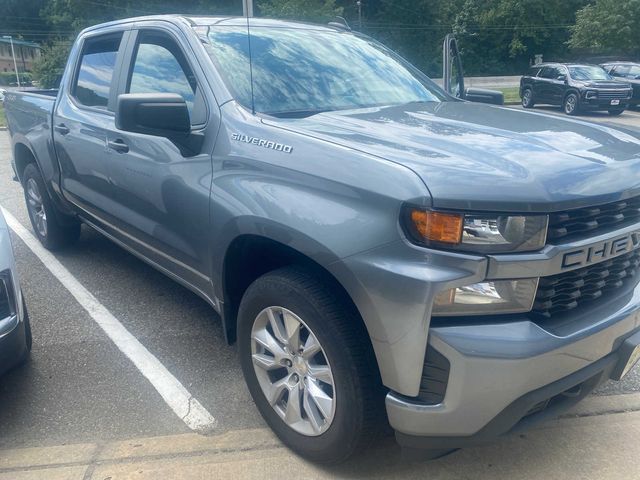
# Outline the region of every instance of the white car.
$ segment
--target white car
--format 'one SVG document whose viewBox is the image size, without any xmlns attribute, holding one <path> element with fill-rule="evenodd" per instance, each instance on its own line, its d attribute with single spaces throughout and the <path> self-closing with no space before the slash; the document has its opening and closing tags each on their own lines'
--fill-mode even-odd
<svg viewBox="0 0 640 480">
<path fill-rule="evenodd" d="M 1 211 L 0 212 L 0 374 L 26 361 L 30 354 L 32 339 L 29 318 L 19 284 L 9 231 Z"/>
<path fill-rule="evenodd" d="M 6 93 L 6 89 L 4 89 L 0 88 L 0 102 L 4 101 L 5 93 Z"/>
</svg>

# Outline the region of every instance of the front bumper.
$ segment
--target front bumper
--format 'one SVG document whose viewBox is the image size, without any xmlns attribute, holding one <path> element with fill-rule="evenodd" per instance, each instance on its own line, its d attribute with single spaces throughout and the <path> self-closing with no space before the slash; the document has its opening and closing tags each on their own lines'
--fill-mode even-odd
<svg viewBox="0 0 640 480">
<path fill-rule="evenodd" d="M 593 99 L 583 99 L 581 102 L 580 107 L 586 110 L 598 110 L 621 109 L 627 109 L 632 99 L 620 99 L 619 104 L 615 105 L 611 105 L 611 100 L 603 100 L 597 98 Z"/>
<path fill-rule="evenodd" d="M 392 392 L 387 395 L 386 405 L 390 423 L 397 433 L 398 439 L 403 445 L 430 448 L 457 448 L 511 431 L 515 427 L 556 413 L 562 408 L 567 408 L 609 377 L 618 360 L 618 348 L 629 336 L 640 329 L 640 286 L 636 286 L 620 296 L 581 315 L 568 316 L 555 323 L 537 324 L 523 317 L 510 322 L 437 326 L 430 328 L 429 348 L 434 348 L 448 359 L 450 366 L 449 378 L 443 402 L 435 405 L 422 404 L 411 398 Z M 559 395 L 566 398 L 550 402 L 553 407 L 529 416 L 532 407 Z"/>
</svg>

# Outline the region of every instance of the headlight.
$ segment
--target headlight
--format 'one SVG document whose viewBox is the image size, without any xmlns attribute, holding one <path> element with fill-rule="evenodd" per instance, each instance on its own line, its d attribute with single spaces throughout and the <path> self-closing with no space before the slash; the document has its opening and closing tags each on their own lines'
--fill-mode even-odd
<svg viewBox="0 0 640 480">
<path fill-rule="evenodd" d="M 440 293 L 435 297 L 432 314 L 434 316 L 485 315 L 494 314 L 519 313 L 531 311 L 535 299 L 538 282 L 538 277 L 529 279 L 489 281 L 447 290 Z"/>
<path fill-rule="evenodd" d="M 589 90 L 588 92 L 587 90 L 585 97 L 586 99 L 590 99 L 597 98 L 598 94 L 597 95 L 597 91 Z"/>
<path fill-rule="evenodd" d="M 548 222 L 548 215 L 484 215 L 438 212 L 418 208 L 406 207 L 402 215 L 402 223 L 406 234 L 415 243 L 426 246 L 482 253 L 517 252 L 538 250 L 545 246 Z"/>
<path fill-rule="evenodd" d="M 15 294 L 10 270 L 5 270 L 0 273 L 0 320 L 10 317 L 16 314 Z"/>
</svg>

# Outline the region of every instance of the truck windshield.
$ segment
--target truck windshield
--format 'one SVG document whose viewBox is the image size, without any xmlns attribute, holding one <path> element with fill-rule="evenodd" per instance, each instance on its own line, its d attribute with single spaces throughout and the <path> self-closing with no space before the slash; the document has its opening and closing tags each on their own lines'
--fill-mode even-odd
<svg viewBox="0 0 640 480">
<path fill-rule="evenodd" d="M 237 101 L 246 107 L 251 109 L 251 76 L 253 80 L 254 104 L 256 112 L 277 116 L 305 116 L 326 111 L 404 104 L 416 102 L 439 102 L 445 100 L 445 94 L 429 79 L 385 47 L 371 39 L 327 28 L 251 27 L 251 46 L 252 72 L 249 67 L 249 44 L 246 26 L 213 26 L 208 29 L 209 51 Z"/>
<path fill-rule="evenodd" d="M 602 68 L 598 66 L 575 66 L 567 68 L 572 79 L 579 80 L 612 80 L 612 77 Z"/>
</svg>

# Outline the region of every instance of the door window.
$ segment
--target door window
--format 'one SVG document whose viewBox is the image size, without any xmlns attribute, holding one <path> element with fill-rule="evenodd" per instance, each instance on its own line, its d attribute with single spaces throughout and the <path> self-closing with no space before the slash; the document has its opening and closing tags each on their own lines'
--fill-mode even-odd
<svg viewBox="0 0 640 480">
<path fill-rule="evenodd" d="M 193 124 L 204 123 L 206 119 L 204 107 L 197 84 L 196 79 L 183 54 L 174 41 L 165 35 L 153 33 L 149 34 L 142 33 L 141 39 L 138 46 L 130 77 L 128 93 L 173 93 L 181 95 L 187 104 Z"/>
<path fill-rule="evenodd" d="M 543 68 L 539 75 L 541 78 L 550 79 L 557 79 L 557 77 L 561 74 L 560 70 L 556 67 L 552 67 L 548 66 Z"/>
<path fill-rule="evenodd" d="M 109 101 L 111 82 L 116 63 L 117 54 L 123 34 L 87 40 L 83 49 L 76 79 L 72 91 L 74 97 L 81 105 L 106 109 Z"/>
</svg>

